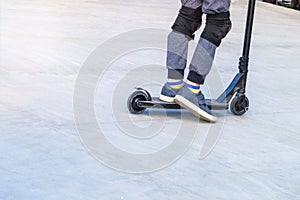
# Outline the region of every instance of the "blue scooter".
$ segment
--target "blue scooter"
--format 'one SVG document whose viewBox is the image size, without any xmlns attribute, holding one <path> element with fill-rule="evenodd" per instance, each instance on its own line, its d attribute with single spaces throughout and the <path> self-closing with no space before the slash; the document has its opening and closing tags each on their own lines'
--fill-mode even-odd
<svg viewBox="0 0 300 200">
<path fill-rule="evenodd" d="M 244 38 L 243 53 L 239 60 L 239 65 L 238 67 L 239 71 L 227 88 L 217 99 L 206 99 L 206 102 L 209 108 L 213 110 L 226 110 L 230 107 L 231 112 L 236 115 L 241 115 L 245 114 L 248 110 L 249 106 L 249 101 L 245 94 L 246 92 L 246 86 L 248 70 L 249 57 L 251 40 L 252 32 L 254 17 L 255 6 L 256 0 L 249 0 L 248 7 L 246 24 L 246 28 Z M 169 109 L 182 109 L 178 104 L 165 102 L 159 100 L 158 97 L 152 97 L 148 91 L 142 88 L 137 88 L 129 97 L 127 103 L 128 108 L 131 113 L 135 114 L 139 114 L 144 113 L 145 109 L 153 107 Z"/>
</svg>

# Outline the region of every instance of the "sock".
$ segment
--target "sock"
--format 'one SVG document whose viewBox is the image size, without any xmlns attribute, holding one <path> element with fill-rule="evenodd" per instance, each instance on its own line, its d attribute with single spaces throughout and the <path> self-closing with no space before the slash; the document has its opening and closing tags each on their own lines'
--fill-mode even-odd
<svg viewBox="0 0 300 200">
<path fill-rule="evenodd" d="M 183 87 L 184 85 L 184 84 L 183 80 L 177 80 L 173 79 L 175 80 L 169 79 L 167 83 L 171 88 L 175 89 L 179 89 Z"/>
<path fill-rule="evenodd" d="M 200 86 L 197 86 L 186 83 L 186 85 L 190 91 L 191 91 L 195 94 L 198 94 L 200 90 Z"/>
</svg>

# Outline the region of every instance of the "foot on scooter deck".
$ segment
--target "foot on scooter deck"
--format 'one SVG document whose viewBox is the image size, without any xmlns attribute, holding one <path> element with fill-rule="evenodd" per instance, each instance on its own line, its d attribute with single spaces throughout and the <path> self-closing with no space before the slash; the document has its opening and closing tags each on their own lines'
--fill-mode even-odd
<svg viewBox="0 0 300 200">
<path fill-rule="evenodd" d="M 150 107 L 169 109 L 182 109 L 179 104 L 173 103 L 161 101 L 158 97 L 152 97 L 148 91 L 144 89 L 141 88 L 137 88 L 129 97 L 127 103 L 128 108 L 131 113 L 135 114 L 139 114 L 145 111 L 146 108 L 152 108 Z M 215 100 L 207 99 L 206 102 L 209 108 L 213 110 L 225 110 L 229 107 L 228 103 L 222 103 L 218 102 Z"/>
</svg>

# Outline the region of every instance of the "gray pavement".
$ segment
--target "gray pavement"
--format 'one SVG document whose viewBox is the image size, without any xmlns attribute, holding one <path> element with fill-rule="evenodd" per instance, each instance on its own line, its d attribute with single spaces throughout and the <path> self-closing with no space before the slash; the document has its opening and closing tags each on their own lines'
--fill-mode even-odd
<svg viewBox="0 0 300 200">
<path fill-rule="evenodd" d="M 161 84 L 165 82 L 164 52 L 156 49 L 135 50 L 112 61 L 102 74 L 95 91 L 95 115 L 99 126 L 111 144 L 132 155 L 142 155 L 142 159 L 154 152 L 158 152 L 153 163 L 137 162 L 129 157 L 118 157 L 95 140 L 98 149 L 90 149 L 79 134 L 75 124 L 74 102 L 86 101 L 85 96 L 79 100 L 75 98 L 77 78 L 92 52 L 113 37 L 123 36 L 126 31 L 140 30 L 145 32 L 145 27 L 168 31 L 180 6 L 178 1 L 164 0 L 139 1 L 135 0 L 121 1 L 94 0 L 88 1 L 76 0 L 70 1 L 0 0 L 0 169 L 0 199 L 98 199 L 105 200 L 134 199 L 175 199 L 182 200 L 199 199 L 246 200 L 250 199 L 295 200 L 300 199 L 300 127 L 299 62 L 300 42 L 298 34 L 300 30 L 300 12 L 264 3 L 258 1 L 254 28 L 247 93 L 251 103 L 249 111 L 243 116 L 234 116 L 229 111 L 216 113 L 219 119 L 218 123 L 210 124 L 197 120 L 187 112 L 152 110 L 141 115 L 134 116 L 129 114 L 126 107 L 126 99 L 135 86 L 142 85 L 157 96 Z M 241 53 L 247 1 L 237 0 L 232 3 L 232 13 L 233 29 L 218 50 L 214 68 L 204 89 L 207 96 L 214 97 L 221 91 L 216 91 L 216 82 L 223 87 L 229 83 L 237 71 L 238 59 Z M 125 172 L 121 166 L 118 170 L 112 169 L 114 164 L 127 167 L 132 173 L 138 167 L 146 167 L 157 166 L 154 172 L 134 174 Z M 164 154 L 163 148 L 175 143 L 178 133 L 182 138 L 168 154 Z M 117 45 L 104 52 L 107 57 L 121 49 Z M 82 123 L 88 132 L 94 124 L 87 118 Z M 174 155 L 178 159 L 166 166 L 159 165 Z M 97 160 L 97 150 L 103 150 L 107 160 Z M 83 108 L 78 108 L 84 120 L 88 112 Z M 156 40 L 164 47 L 166 38 L 161 37 Z M 200 153 L 204 151 L 210 153 L 204 158 Z M 145 139 L 136 138 L 140 133 Z M 152 136 L 146 130 L 154 131 Z M 191 145 L 182 149 L 186 143 Z"/>
</svg>

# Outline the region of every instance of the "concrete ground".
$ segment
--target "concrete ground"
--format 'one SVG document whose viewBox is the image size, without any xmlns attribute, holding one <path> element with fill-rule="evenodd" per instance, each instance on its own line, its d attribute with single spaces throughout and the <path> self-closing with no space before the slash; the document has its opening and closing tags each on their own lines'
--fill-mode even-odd
<svg viewBox="0 0 300 200">
<path fill-rule="evenodd" d="M 193 199 L 246 200 L 250 199 L 295 200 L 300 199 L 300 119 L 299 92 L 300 12 L 264 3 L 257 2 L 247 94 L 250 100 L 250 109 L 244 116 L 234 116 L 229 111 L 216 113 L 219 122 L 211 125 L 196 119 L 187 112 L 152 110 L 140 115 L 129 115 L 126 106 L 127 97 L 136 85 L 141 85 L 157 95 L 165 77 L 165 68 L 152 66 L 164 64 L 164 52 L 145 48 L 116 59 L 102 75 L 96 89 L 94 107 L 98 125 L 110 143 L 128 153 L 123 157 L 115 154 L 96 140 L 89 140 L 96 148 L 90 148 L 81 132 L 91 130 L 94 125 L 88 116 L 88 111 L 83 108 L 78 108 L 76 102 L 89 102 L 87 96 L 76 97 L 78 78 L 82 68 L 92 61 L 90 55 L 97 47 L 100 53 L 106 41 L 112 42 L 129 31 L 138 30 L 153 37 L 150 28 L 168 31 L 180 6 L 179 1 L 163 0 L 137 1 L 79 0 L 22 0 L 0 0 L 0 181 L 0 199 L 99 199 L 103 200 L 136 199 L 150 200 L 157 199 L 188 200 Z M 229 83 L 237 71 L 238 59 L 241 53 L 247 1 L 237 0 L 232 3 L 232 14 L 233 28 L 218 50 L 214 68 L 204 89 L 207 96 L 215 97 L 216 82 L 223 88 Z M 115 45 L 103 52 L 104 58 L 116 52 L 122 48 Z M 160 37 L 156 38 L 165 47 L 166 35 L 158 31 Z M 176 143 L 175 147 L 166 153 L 161 149 Z M 154 152 L 158 152 L 149 163 L 145 158 Z M 103 157 L 102 161 L 97 156 L 98 150 Z M 74 120 L 78 114 L 83 121 Z M 102 59 L 101 55 L 93 53 L 98 59 Z M 138 138 L 140 133 L 145 138 Z M 169 161 L 171 157 L 177 158 Z"/>
</svg>

